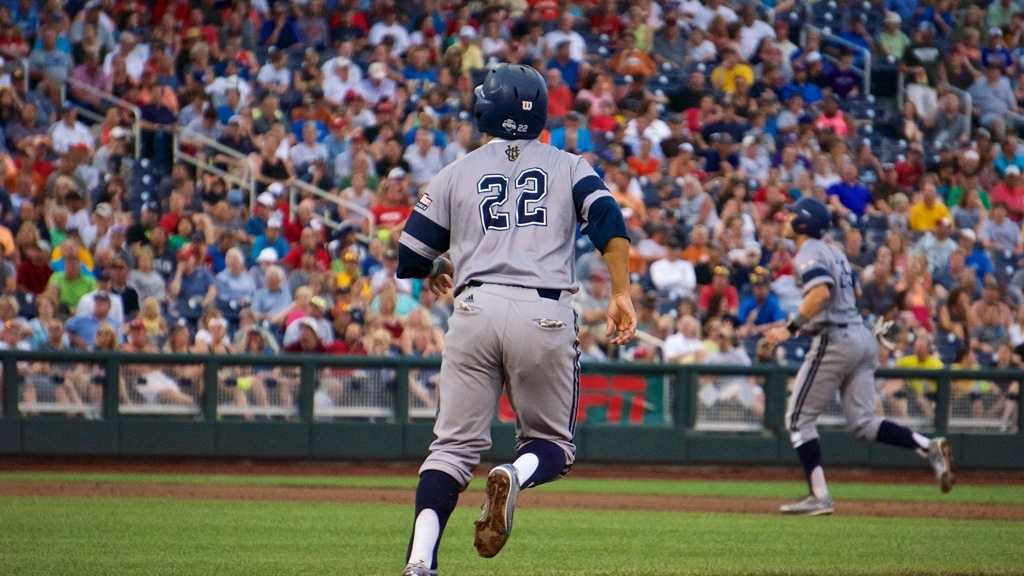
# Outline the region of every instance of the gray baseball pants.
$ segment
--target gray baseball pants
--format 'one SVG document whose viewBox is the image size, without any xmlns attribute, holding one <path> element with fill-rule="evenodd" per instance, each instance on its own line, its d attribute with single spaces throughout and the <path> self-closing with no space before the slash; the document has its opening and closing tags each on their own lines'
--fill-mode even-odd
<svg viewBox="0 0 1024 576">
<path fill-rule="evenodd" d="M 797 447 L 818 437 L 816 421 L 839 390 L 841 403 L 848 427 L 859 438 L 870 441 L 875 439 L 883 419 L 875 414 L 876 388 L 874 373 L 877 365 L 878 343 L 874 335 L 860 322 L 844 326 L 826 328 L 814 338 L 811 348 L 798 372 L 787 410 L 786 421 L 793 447 Z"/>
<path fill-rule="evenodd" d="M 566 291 L 548 291 L 545 298 L 536 289 L 486 284 L 468 287 L 457 296 L 445 341 L 439 387 L 439 405 L 430 452 L 419 471 L 440 470 L 466 486 L 480 460 L 480 455 L 491 447 L 491 427 L 501 392 L 505 389 L 516 413 L 517 450 L 530 440 L 541 439 L 555 443 L 565 452 L 567 467 L 573 463 L 575 455 L 573 440 L 579 393 L 579 354 L 575 313 L 571 304 L 573 295 Z"/>
</svg>

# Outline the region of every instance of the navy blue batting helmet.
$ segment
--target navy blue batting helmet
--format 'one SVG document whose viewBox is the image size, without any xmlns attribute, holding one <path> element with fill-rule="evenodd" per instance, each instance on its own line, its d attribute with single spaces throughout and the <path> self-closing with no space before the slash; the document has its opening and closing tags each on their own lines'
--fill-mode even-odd
<svg viewBox="0 0 1024 576">
<path fill-rule="evenodd" d="M 538 137 L 545 126 L 547 118 L 548 99 L 546 82 L 541 74 L 531 66 L 507 64 L 503 63 L 491 67 L 486 71 L 483 82 L 474 89 L 475 100 L 474 114 L 478 128 L 481 132 L 508 139 L 533 139 Z"/>
<path fill-rule="evenodd" d="M 794 232 L 815 238 L 821 238 L 822 234 L 831 225 L 831 216 L 826 206 L 818 200 L 808 197 L 803 197 L 794 203 L 787 205 L 786 209 L 796 216 L 789 223 Z"/>
</svg>

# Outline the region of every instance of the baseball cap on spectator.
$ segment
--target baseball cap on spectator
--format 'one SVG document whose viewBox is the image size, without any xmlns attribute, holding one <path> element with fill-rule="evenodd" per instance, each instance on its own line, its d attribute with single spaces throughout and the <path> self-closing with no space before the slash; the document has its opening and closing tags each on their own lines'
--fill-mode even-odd
<svg viewBox="0 0 1024 576">
<path fill-rule="evenodd" d="M 713 273 L 716 276 L 729 276 L 730 272 L 728 268 L 722 265 L 714 266 Z"/>
<path fill-rule="evenodd" d="M 137 317 L 128 323 L 128 328 L 132 330 L 145 329 L 145 325 L 141 318 Z"/>
<path fill-rule="evenodd" d="M 970 149 L 963 153 L 963 159 L 971 161 L 976 161 L 980 160 L 980 156 L 977 151 L 973 149 Z"/>
<path fill-rule="evenodd" d="M 108 219 L 113 216 L 113 209 L 109 203 L 104 202 L 96 205 L 94 209 L 94 214 L 103 218 Z"/>
<path fill-rule="evenodd" d="M 110 298 L 109 294 L 103 291 L 97 291 L 93 299 L 100 302 L 100 300 L 110 302 Z"/>
<path fill-rule="evenodd" d="M 972 242 L 976 242 L 977 236 L 973 229 L 968 228 L 964 228 L 960 230 L 960 236 L 968 239 Z"/>
<path fill-rule="evenodd" d="M 115 126 L 110 132 L 109 134 L 112 139 L 121 139 L 128 138 L 130 134 L 126 128 L 119 126 Z"/>
<path fill-rule="evenodd" d="M 242 119 L 238 114 L 234 114 L 228 119 L 227 124 L 230 125 L 239 125 L 242 123 Z"/>
<path fill-rule="evenodd" d="M 1021 172 L 1020 168 L 1014 164 L 1010 164 L 1005 170 L 1005 176 L 1020 176 Z"/>
<path fill-rule="evenodd" d="M 273 196 L 268 192 L 262 192 L 257 198 L 257 202 L 262 205 L 268 208 L 272 208 L 277 204 Z"/>
<path fill-rule="evenodd" d="M 822 59 L 820 52 L 816 51 L 809 52 L 806 57 L 807 64 L 813 64 L 821 61 Z"/>
<path fill-rule="evenodd" d="M 462 26 L 459 32 L 459 36 L 471 39 L 476 38 L 477 34 L 476 30 L 469 24 Z"/>
<path fill-rule="evenodd" d="M 688 142 L 684 142 L 679 145 L 678 148 L 681 152 L 689 153 L 693 153 L 695 149 L 693 145 Z"/>
<path fill-rule="evenodd" d="M 241 189 L 235 188 L 228 191 L 227 198 L 228 203 L 234 206 L 241 206 L 244 202 L 244 195 Z"/>
<path fill-rule="evenodd" d="M 750 275 L 750 283 L 755 286 L 769 285 L 771 282 L 771 274 L 767 269 L 761 266 L 756 266 Z"/>
<path fill-rule="evenodd" d="M 358 262 L 359 258 L 358 253 L 353 250 L 349 250 L 344 253 L 342 258 L 343 262 L 348 263 L 354 263 Z"/>
<path fill-rule="evenodd" d="M 267 225 L 268 228 L 281 228 L 283 224 L 283 217 L 278 213 L 276 212 L 268 218 Z"/>
<path fill-rule="evenodd" d="M 276 250 L 273 248 L 267 247 L 269 248 L 263 248 L 259 254 L 256 260 L 258 264 L 269 263 L 277 263 L 278 257 Z"/>
<path fill-rule="evenodd" d="M 344 118 L 339 115 L 331 120 L 330 125 L 332 129 L 339 129 L 344 128 L 346 124 Z M 347 100 L 347 95 L 346 98 Z"/>
<path fill-rule="evenodd" d="M 368 74 L 371 79 L 378 80 L 383 80 L 387 75 L 387 70 L 385 64 L 380 62 L 372 62 L 368 68 Z"/>
<path fill-rule="evenodd" d="M 1003 37 L 1003 32 L 1001 28 L 994 26 L 989 28 L 988 35 L 991 37 Z"/>
<path fill-rule="evenodd" d="M 388 175 L 388 179 L 402 179 L 406 176 L 406 172 L 403 168 L 399 167 L 394 167 L 389 171 Z"/>
<path fill-rule="evenodd" d="M 284 191 L 284 185 L 280 182 L 273 182 L 268 186 L 266 190 L 271 194 L 276 197 L 281 195 Z"/>
<path fill-rule="evenodd" d="M 884 22 L 887 24 L 894 24 L 899 25 L 903 21 L 899 13 L 893 12 L 886 12 Z"/>
<path fill-rule="evenodd" d="M 322 311 L 327 311 L 329 307 L 327 300 L 319 296 L 314 296 L 310 301 L 311 304 Z"/>
</svg>

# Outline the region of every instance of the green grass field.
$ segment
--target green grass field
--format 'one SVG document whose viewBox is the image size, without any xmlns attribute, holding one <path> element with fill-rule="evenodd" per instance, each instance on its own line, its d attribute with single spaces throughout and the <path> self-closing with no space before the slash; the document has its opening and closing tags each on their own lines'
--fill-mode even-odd
<svg viewBox="0 0 1024 576">
<path fill-rule="evenodd" d="M 443 576 L 756 574 L 1024 574 L 1024 523 L 1014 522 L 861 517 L 789 518 L 780 516 L 623 511 L 525 509 L 517 516 L 514 537 L 497 559 L 479 559 L 472 548 L 473 509 L 463 506 L 452 517 L 442 550 Z M 98 498 L 0 497 L 0 575 L 270 575 L 393 575 L 400 574 L 412 513 L 410 508 L 393 505 Z M 413 479 L 384 477 L 205 476 L 183 475 L 0 473 L 0 482 L 92 482 L 412 488 Z M 785 498 L 801 493 L 799 483 L 775 482 L 631 481 L 574 479 L 542 488 L 559 491 Z M 853 500 L 937 500 L 942 496 L 930 487 L 859 484 L 835 485 L 836 497 Z M 1021 487 L 960 486 L 951 496 L 960 502 L 1022 504 Z M 475 505 L 480 496 L 471 493 L 464 501 Z"/>
</svg>

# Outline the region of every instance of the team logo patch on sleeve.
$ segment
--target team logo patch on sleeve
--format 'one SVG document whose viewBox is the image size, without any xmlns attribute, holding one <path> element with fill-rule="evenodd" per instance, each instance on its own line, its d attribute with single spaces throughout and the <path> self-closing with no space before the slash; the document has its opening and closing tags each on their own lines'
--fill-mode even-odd
<svg viewBox="0 0 1024 576">
<path fill-rule="evenodd" d="M 422 211 L 426 211 L 432 203 L 432 200 L 428 193 L 424 192 L 419 198 L 414 206 Z"/>
</svg>

